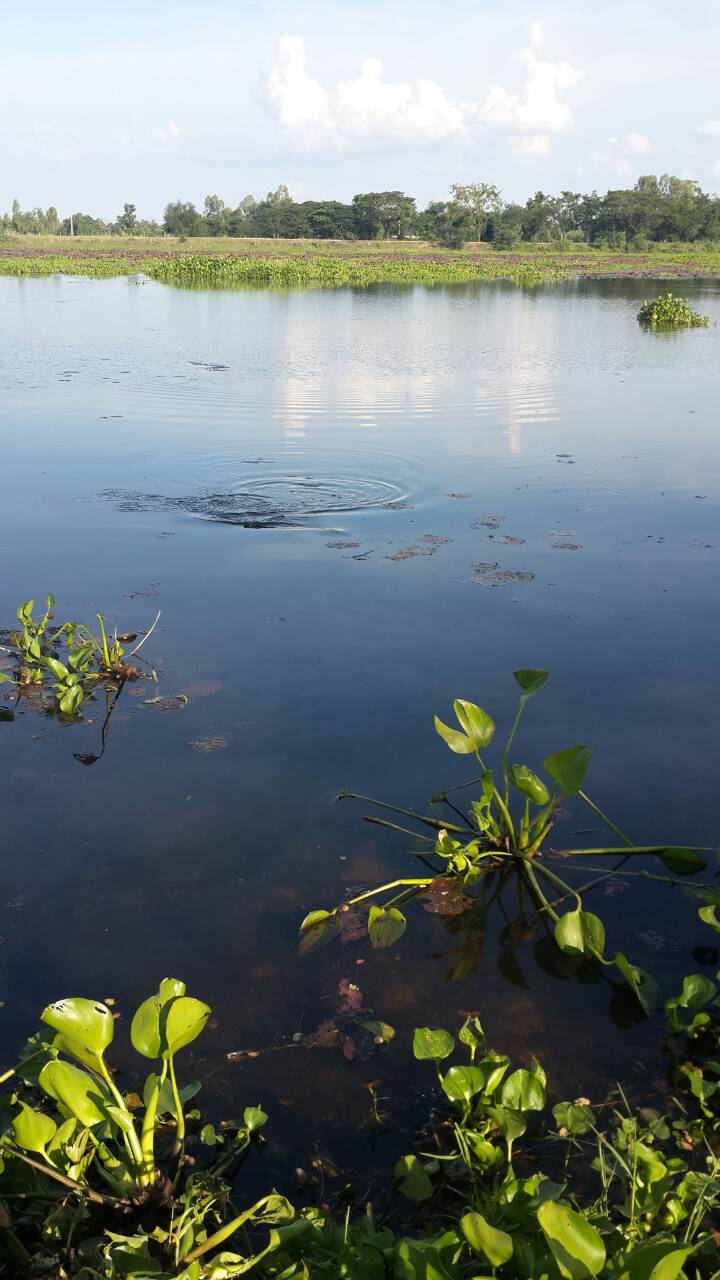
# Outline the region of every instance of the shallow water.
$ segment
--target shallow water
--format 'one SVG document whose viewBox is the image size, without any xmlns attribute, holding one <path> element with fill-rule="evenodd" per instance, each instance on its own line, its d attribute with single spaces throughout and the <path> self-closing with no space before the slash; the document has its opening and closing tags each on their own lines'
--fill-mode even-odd
<svg viewBox="0 0 720 1280">
<path fill-rule="evenodd" d="M 514 710 L 513 667 L 548 666 L 552 681 L 528 709 L 517 751 L 531 763 L 577 740 L 596 746 L 588 790 L 639 843 L 717 841 L 717 669 L 720 459 L 717 441 L 719 330 L 648 334 L 634 320 L 648 282 L 589 282 L 525 291 L 506 286 L 293 292 L 185 292 L 147 282 L 0 278 L 0 360 L 2 459 L 0 626 L 11 625 L 18 601 L 54 590 L 58 614 L 90 621 L 99 607 L 121 631 L 143 630 L 161 607 L 163 618 L 147 646 L 166 702 L 152 705 L 153 682 L 123 691 L 101 761 L 84 768 L 74 756 L 98 753 L 103 709 L 96 703 L 83 725 L 62 725 L 24 704 L 0 726 L 0 801 L 4 818 L 0 963 L 3 1058 L 8 1058 L 48 999 L 70 994 L 114 995 L 125 1014 L 168 972 L 183 976 L 218 1019 L 186 1066 L 231 1105 L 262 1100 L 275 1123 L 271 1159 L 303 1161 L 316 1135 L 335 1158 L 363 1163 L 349 1137 L 367 1112 L 367 1080 L 380 1079 L 393 1117 L 402 1117 L 401 1082 L 414 1081 L 407 1037 L 417 1022 L 456 1024 L 457 1010 L 479 1009 L 496 1047 L 544 1059 L 559 1094 L 597 1091 L 642 1059 L 659 1073 L 656 1030 L 638 1021 L 619 986 L 560 973 L 547 942 L 511 930 L 516 900 L 448 922 L 411 907 L 408 934 L 385 954 L 360 941 L 296 958 L 297 923 L 308 908 L 334 904 L 348 887 L 414 873 L 405 838 L 359 821 L 368 806 L 330 803 L 341 787 L 420 808 L 439 789 L 472 776 L 470 765 L 448 753 L 431 726 L 459 694 L 484 704 L 502 727 Z M 706 938 L 685 892 L 625 876 L 592 896 L 610 940 L 670 986 Z M 323 1022 L 343 976 L 360 982 L 367 1004 L 399 1031 L 387 1052 L 349 1063 L 338 1049 L 282 1047 Z M 558 830 L 558 844 L 607 842 L 593 814 L 574 807 Z M 681 292 L 720 320 L 720 289 L 694 281 Z M 227 1052 L 262 1049 L 260 1057 L 225 1063 Z"/>
</svg>

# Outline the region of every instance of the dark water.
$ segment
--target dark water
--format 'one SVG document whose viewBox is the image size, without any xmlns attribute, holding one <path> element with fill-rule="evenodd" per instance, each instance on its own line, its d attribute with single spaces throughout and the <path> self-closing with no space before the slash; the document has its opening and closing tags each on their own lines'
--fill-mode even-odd
<svg viewBox="0 0 720 1280">
<path fill-rule="evenodd" d="M 606 980 L 559 975 L 541 929 L 520 940 L 510 928 L 517 906 L 514 890 L 485 918 L 480 910 L 451 923 L 411 907 L 409 932 L 391 951 L 373 954 L 365 941 L 296 958 L 296 925 L 308 908 L 336 903 L 348 887 L 414 873 L 405 839 L 359 821 L 367 807 L 330 802 L 343 786 L 413 807 L 472 772 L 435 737 L 431 719 L 459 695 L 481 702 L 502 726 L 514 712 L 513 667 L 548 666 L 552 681 L 530 707 L 517 750 L 529 763 L 578 740 L 596 746 L 588 790 L 637 840 L 712 843 L 717 837 L 719 576 L 718 330 L 649 335 L 634 320 L 646 283 L 597 282 L 525 292 L 508 287 L 283 293 L 190 293 L 130 281 L 0 279 L 2 626 L 11 624 L 18 601 L 54 590 L 58 614 L 91 621 L 99 608 L 123 631 L 143 629 L 163 609 L 147 652 L 157 668 L 162 697 L 186 693 L 187 706 L 163 711 L 150 680 L 122 693 L 102 761 L 84 768 L 73 755 L 98 751 L 102 706 L 88 708 L 89 724 L 62 725 L 25 706 L 0 727 L 3 878 L 0 941 L 2 1060 L 8 1059 L 48 999 L 71 994 L 114 996 L 127 1015 L 164 974 L 182 975 L 218 1018 L 184 1070 L 211 1076 L 206 1089 L 233 1106 L 260 1100 L 272 1114 L 273 1158 L 303 1162 L 316 1135 L 334 1158 L 362 1164 L 362 1145 L 350 1140 L 367 1110 L 367 1081 L 378 1078 L 396 1119 L 413 1072 L 408 1037 L 417 1021 L 456 1026 L 458 1010 L 479 1009 L 495 1047 L 544 1059 L 559 1094 L 593 1093 L 637 1064 L 658 1072 L 657 1035 Z M 609 940 L 671 987 L 705 937 L 686 893 L 625 876 L 591 900 L 608 925 Z M 367 1003 L 399 1032 L 387 1052 L 349 1063 L 338 1049 L 277 1048 L 318 1028 L 344 976 L 359 982 Z M 558 844 L 606 842 L 593 814 L 573 808 L 558 831 Z M 683 292 L 718 320 L 718 286 L 693 282 Z M 262 1049 L 259 1057 L 228 1065 L 226 1053 Z"/>
</svg>

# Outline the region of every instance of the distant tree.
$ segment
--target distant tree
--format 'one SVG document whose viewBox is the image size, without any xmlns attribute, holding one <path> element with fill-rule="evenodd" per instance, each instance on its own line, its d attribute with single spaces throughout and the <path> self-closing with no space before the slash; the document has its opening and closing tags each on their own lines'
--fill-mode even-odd
<svg viewBox="0 0 720 1280">
<path fill-rule="evenodd" d="M 427 208 L 417 216 L 417 233 L 427 239 L 451 248 L 461 248 L 471 239 L 475 238 L 476 223 L 469 211 L 456 201 L 444 201 L 430 203 Z"/>
<path fill-rule="evenodd" d="M 169 204 L 165 207 L 163 226 L 166 233 L 179 236 L 194 236 L 203 234 L 204 228 L 202 219 L 193 202 L 183 202 L 178 200 Z"/>
<path fill-rule="evenodd" d="M 507 203 L 489 219 L 488 231 L 494 247 L 500 249 L 509 247 L 523 239 L 523 207 L 516 203 Z"/>
<path fill-rule="evenodd" d="M 483 239 L 489 217 L 501 209 L 502 201 L 498 188 L 489 183 L 472 183 L 468 184 L 452 184 L 450 189 L 453 203 L 463 211 L 470 232 L 469 239 L 479 240 Z"/>
<path fill-rule="evenodd" d="M 116 224 L 118 231 L 122 234 L 132 235 L 136 232 L 137 226 L 136 205 L 129 203 L 125 203 L 123 207 L 123 212 L 116 218 Z"/>
<path fill-rule="evenodd" d="M 385 238 L 402 239 L 414 232 L 417 216 L 415 199 L 399 191 L 380 192 L 362 193 L 353 197 L 352 205 L 354 210 L 355 231 L 358 238 L 368 239 Z"/>
<path fill-rule="evenodd" d="M 205 197 L 202 216 L 207 234 L 211 236 L 224 236 L 228 234 L 232 210 L 226 206 L 223 200 L 216 195 L 209 195 Z"/>
</svg>

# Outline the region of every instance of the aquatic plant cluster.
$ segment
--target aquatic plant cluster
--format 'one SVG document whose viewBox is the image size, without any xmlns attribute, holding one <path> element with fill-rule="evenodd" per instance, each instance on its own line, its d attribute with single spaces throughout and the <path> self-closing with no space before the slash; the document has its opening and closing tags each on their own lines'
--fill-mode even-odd
<svg viewBox="0 0 720 1280">
<path fill-rule="evenodd" d="M 363 286 L 376 284 L 425 285 L 461 284 L 497 280 L 526 285 L 600 277 L 644 277 L 663 280 L 720 276 L 720 252 L 711 247 L 660 245 L 651 253 L 609 251 L 568 242 L 554 245 L 528 243 L 516 250 L 492 250 L 487 246 L 463 252 L 442 249 L 427 243 L 277 240 L 193 240 L 191 254 L 185 242 L 156 239 L 115 241 L 100 237 L 84 240 L 28 236 L 0 250 L 0 274 L 19 276 L 47 276 L 61 273 L 102 279 L 122 275 L 144 276 L 177 286 L 213 288 L 278 288 Z"/>
<path fill-rule="evenodd" d="M 670 881 L 702 871 L 707 865 L 702 854 L 714 851 L 667 845 L 637 846 L 599 807 L 583 789 L 593 749 L 581 743 L 553 753 L 543 760 L 544 779 L 525 763 L 512 761 L 511 752 L 527 704 L 545 685 L 549 673 L 540 669 L 519 669 L 512 674 L 520 691 L 519 705 L 495 770 L 486 766 L 485 753 L 495 737 L 495 722 L 484 709 L 462 698 L 453 703 L 457 726 L 449 726 L 435 716 L 435 730 L 455 755 L 471 757 L 480 768 L 480 776 L 437 794 L 432 802 L 444 810 L 444 816 L 424 815 L 392 804 L 345 792 L 338 797 L 364 800 L 416 824 L 414 829 L 374 815 L 365 820 L 409 836 L 415 843 L 413 854 L 430 874 L 402 877 L 349 896 L 335 908 L 311 910 L 301 923 L 299 947 L 302 954 L 343 935 L 343 915 L 352 912 L 355 935 L 365 932 L 356 919 L 358 911 L 368 911 L 366 930 L 373 948 L 392 946 L 404 933 L 408 923 L 401 906 L 421 896 L 431 912 L 454 917 L 469 912 L 493 880 L 502 888 L 510 876 L 518 879 L 550 929 L 560 953 L 617 971 L 647 1015 L 653 1012 L 659 1001 L 659 990 L 651 975 L 631 962 L 621 951 L 605 956 L 606 935 L 603 920 L 585 908 L 583 893 L 597 882 L 576 888 L 565 878 L 577 863 L 584 868 L 591 857 L 620 859 L 612 869 L 601 873 L 607 880 L 632 858 L 656 857 L 670 874 Z M 590 808 L 621 841 L 623 845 L 545 851 L 560 806 L 576 798 Z M 478 795 L 464 811 L 449 797 L 470 786 L 479 787 Z M 712 886 L 693 881 L 693 888 L 708 907 L 715 901 Z M 547 864 L 553 856 L 562 864 L 563 875 Z M 559 911 L 568 902 L 571 909 Z"/>
<path fill-rule="evenodd" d="M 657 329 L 671 329 L 709 327 L 709 317 L 701 314 L 683 299 L 671 292 L 667 292 L 651 300 L 645 300 L 637 316 L 638 321 L 645 326 Z"/>
<path fill-rule="evenodd" d="M 470 1280 L 497 1274 L 505 1280 L 654 1280 L 717 1278 L 720 1196 L 720 1006 L 716 984 L 702 975 L 690 974 L 664 1012 L 673 1050 L 667 1113 L 632 1105 L 621 1087 L 595 1107 L 584 1097 L 555 1103 L 549 1116 L 547 1075 L 535 1057 L 519 1068 L 489 1046 L 478 1014 L 467 1014 L 455 1033 L 423 1026 L 414 1030 L 413 1057 L 432 1066 L 439 1086 L 416 1147 L 393 1165 L 393 1195 L 379 1215 L 371 1199 L 301 1208 L 273 1190 L 240 1210 L 232 1203 L 240 1164 L 264 1143 L 267 1116 L 259 1106 L 246 1106 L 240 1118 L 204 1125 L 196 1103 L 199 1084 L 179 1085 L 174 1060 L 199 1037 L 212 1011 L 169 977 L 135 1011 L 130 1028 L 132 1047 L 153 1069 L 124 1093 L 106 1056 L 114 1038 L 115 1018 L 109 1005 L 84 998 L 62 999 L 44 1009 L 42 1030 L 30 1038 L 16 1065 L 0 1076 L 7 1091 L 0 1099 L 0 1275 L 16 1277 L 53 1276 L 63 1280 L 226 1280 L 249 1273 L 277 1280 L 346 1277 L 352 1280 Z M 703 919 L 720 933 L 714 906 Z M 371 1118 L 382 1127 L 375 1098 Z"/>
<path fill-rule="evenodd" d="M 140 668 L 127 660 L 124 646 L 139 641 L 127 656 L 134 659 L 159 621 L 160 613 L 141 640 L 136 634 L 107 635 L 103 614 L 97 614 L 99 632 L 97 636 L 84 624 L 69 620 L 57 626 L 54 620 L 55 597 L 47 593 L 44 612 L 36 619 L 34 615 L 35 601 L 30 598 L 17 608 L 18 628 L 0 632 L 0 654 L 6 654 L 10 670 L 0 668 L 0 684 L 15 687 L 19 692 L 42 691 L 50 678 L 58 711 L 71 717 L 78 713 L 88 691 L 99 682 L 117 684 L 136 679 L 140 674 Z"/>
</svg>

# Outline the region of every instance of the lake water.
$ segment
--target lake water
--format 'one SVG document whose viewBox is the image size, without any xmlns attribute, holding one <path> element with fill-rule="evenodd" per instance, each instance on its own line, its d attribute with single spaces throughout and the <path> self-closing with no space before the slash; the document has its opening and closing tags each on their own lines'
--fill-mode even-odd
<svg viewBox="0 0 720 1280">
<path fill-rule="evenodd" d="M 101 760 L 86 768 L 74 756 L 99 752 L 102 704 L 86 705 L 87 722 L 64 725 L 23 703 L 0 724 L 3 879 L 0 938 L 3 1061 L 32 1029 L 45 1002 L 71 993 L 115 998 L 125 1015 L 169 973 L 211 1004 L 216 1019 L 184 1071 L 208 1077 L 207 1094 L 238 1105 L 261 1100 L 271 1115 L 271 1161 L 302 1163 L 315 1136 L 333 1158 L 362 1164 L 354 1134 L 368 1109 L 367 1081 L 379 1078 L 391 1118 L 403 1119 L 402 1085 L 416 1082 L 408 1039 L 417 1022 L 456 1027 L 458 1010 L 478 1009 L 496 1048 L 544 1060 L 558 1094 L 594 1093 L 642 1060 L 658 1071 L 657 1030 L 640 1021 L 621 987 L 595 975 L 567 976 L 538 927 L 532 937 L 514 928 L 515 890 L 485 917 L 479 910 L 449 922 L 411 905 L 407 935 L 387 952 L 373 953 L 365 940 L 296 957 L 297 925 L 308 908 L 334 905 L 350 887 L 414 873 L 408 840 L 360 820 L 368 805 L 331 802 L 342 787 L 420 809 L 436 791 L 472 776 L 472 766 L 449 752 L 432 730 L 434 712 L 449 720 L 455 695 L 480 702 L 503 727 L 514 713 L 514 667 L 547 666 L 552 680 L 528 709 L 516 753 L 535 767 L 547 753 L 582 740 L 596 747 L 586 789 L 639 842 L 717 842 L 719 562 L 718 329 L 650 334 L 635 322 L 644 282 L 589 282 L 525 291 L 506 286 L 294 292 L 191 292 L 130 280 L 0 279 L 1 544 L 0 626 L 11 626 L 19 601 L 54 591 L 58 615 L 92 621 L 99 608 L 121 632 L 142 630 L 163 610 L 147 649 L 165 699 L 184 693 L 188 705 L 156 703 L 152 680 L 124 688 Z M 610 950 L 619 947 L 671 987 L 707 938 L 686 892 L 624 876 L 587 899 L 607 922 Z M 302 1043 L 332 1011 L 341 978 L 359 983 L 367 1004 L 399 1033 L 388 1050 L 366 1059 Z M 608 838 L 591 812 L 574 805 L 557 829 L 557 844 L 603 844 Z M 678 287 L 714 320 L 720 319 L 720 289 L 709 282 Z M 224 1055 L 250 1048 L 260 1056 L 229 1064 Z"/>
</svg>

